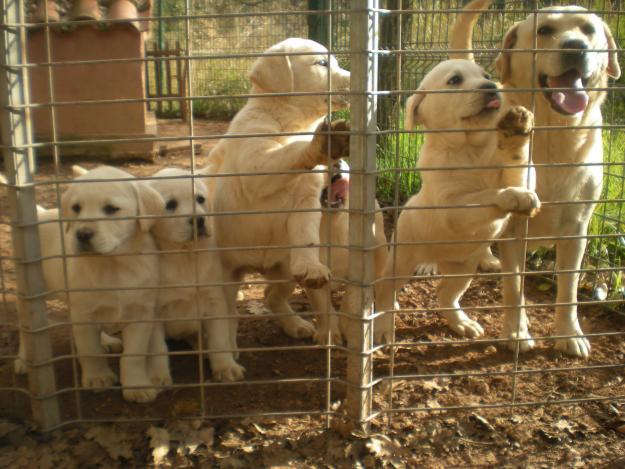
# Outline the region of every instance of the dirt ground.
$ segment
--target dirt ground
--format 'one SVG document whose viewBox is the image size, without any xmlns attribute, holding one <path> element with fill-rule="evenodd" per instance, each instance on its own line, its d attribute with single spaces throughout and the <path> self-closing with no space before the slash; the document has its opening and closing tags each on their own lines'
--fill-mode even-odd
<svg viewBox="0 0 625 469">
<path fill-rule="evenodd" d="M 56 378 L 63 420 L 71 423 L 50 433 L 40 433 L 31 418 L 24 377 L 13 376 L 11 361 L 17 350 L 17 326 L 15 308 L 15 270 L 7 260 L 2 262 L 2 295 L 0 306 L 0 422 L 0 467 L 276 467 L 440 467 L 463 466 L 551 467 L 625 467 L 625 345 L 621 335 L 599 335 L 624 331 L 625 317 L 599 306 L 581 306 L 580 313 L 584 330 L 591 334 L 592 354 L 588 361 L 571 359 L 554 352 L 552 340 L 539 340 L 534 351 L 521 356 L 516 366 L 512 352 L 487 341 L 458 341 L 436 315 L 435 279 L 415 280 L 404 287 L 399 299 L 403 308 L 427 308 L 427 314 L 403 314 L 396 317 L 398 346 L 392 357 L 387 349 L 374 355 L 374 409 L 377 413 L 368 436 L 353 430 L 338 417 L 328 419 L 320 415 L 327 411 L 342 413 L 346 389 L 339 381 L 327 382 L 326 377 L 345 378 L 346 352 L 311 348 L 311 341 L 290 339 L 261 311 L 262 287 L 256 286 L 244 288 L 245 299 L 237 304 L 242 318 L 238 344 L 243 348 L 290 347 L 286 350 L 241 352 L 240 361 L 247 371 L 244 384 L 197 386 L 201 373 L 207 380 L 211 370 L 190 353 L 171 357 L 174 382 L 189 386 L 162 392 L 154 403 L 140 405 L 123 401 L 119 390 L 99 393 L 74 390 L 76 364 L 67 355 L 71 353 L 66 307 L 58 301 L 49 301 Z M 498 276 L 477 278 L 462 301 L 467 306 L 490 306 L 494 309 L 470 313 L 484 325 L 486 338 L 497 338 L 501 327 L 501 286 Z M 165 166 L 191 166 L 188 148 L 167 154 L 153 163 L 133 162 L 120 164 L 134 175 L 148 175 Z M 528 277 L 526 288 L 528 304 L 544 305 L 554 301 L 555 291 L 544 279 Z M 531 331 L 536 338 L 550 336 L 553 308 L 540 306 L 530 309 Z M 226 124 L 197 121 L 195 135 L 213 135 L 224 131 Z M 175 121 L 160 121 L 161 135 L 187 135 L 186 126 Z M 47 207 L 56 204 L 53 186 L 39 186 L 38 201 Z M 9 227 L 0 223 L 0 255 L 11 254 Z M 301 290 L 291 299 L 294 310 L 305 313 L 310 309 Z M 50 162 L 40 164 L 37 180 L 49 180 L 56 170 Z M 5 193 L 0 194 L 0 221 L 7 223 L 7 201 Z M 217 140 L 206 140 L 195 164 L 202 166 L 206 152 Z M 170 343 L 172 350 L 191 352 L 183 343 Z M 70 176 L 69 164 L 62 165 L 62 175 Z M 392 388 L 383 377 L 396 376 Z M 573 400 L 564 404 L 540 404 L 536 403 Z M 171 148 L 186 142 L 169 142 Z M 82 162 L 88 168 L 98 163 Z"/>
</svg>

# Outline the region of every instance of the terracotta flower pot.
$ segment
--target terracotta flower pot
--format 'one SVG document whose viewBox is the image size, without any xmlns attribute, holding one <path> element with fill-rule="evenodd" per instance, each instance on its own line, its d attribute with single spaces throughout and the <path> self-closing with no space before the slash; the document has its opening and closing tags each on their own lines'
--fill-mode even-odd
<svg viewBox="0 0 625 469">
<path fill-rule="evenodd" d="M 46 9 L 48 17 L 47 18 L 48 22 L 57 22 L 61 19 L 58 11 L 56 2 L 53 0 L 40 0 L 36 2 L 35 8 L 31 16 L 30 20 L 34 22 L 46 22 Z"/>
<path fill-rule="evenodd" d="M 136 20 L 138 16 L 138 12 L 137 7 L 135 3 L 129 0 L 112 0 L 109 4 L 108 18 L 112 20 Z"/>
<path fill-rule="evenodd" d="M 70 20 L 101 20 L 101 15 L 98 0 L 74 0 L 72 3 L 72 7 L 69 16 Z"/>
</svg>

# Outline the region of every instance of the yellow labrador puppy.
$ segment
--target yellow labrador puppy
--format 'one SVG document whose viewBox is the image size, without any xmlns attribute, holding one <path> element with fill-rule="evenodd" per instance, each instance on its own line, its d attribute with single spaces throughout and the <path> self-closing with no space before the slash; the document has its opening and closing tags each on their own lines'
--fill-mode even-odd
<svg viewBox="0 0 625 469">
<path fill-rule="evenodd" d="M 533 217 L 540 209 L 540 202 L 534 191 L 523 188 L 528 177 L 526 168 L 515 166 L 527 163 L 533 115 L 521 105 L 500 113 L 501 97 L 496 85 L 481 67 L 468 60 L 449 60 L 436 65 L 424 78 L 416 94 L 410 97 L 406 106 L 405 129 L 412 129 L 417 122 L 427 130 L 460 130 L 456 132 L 426 133 L 418 164 L 421 170 L 422 186 L 420 192 L 408 201 L 398 220 L 394 241 L 383 276 L 399 278 L 380 282 L 376 288 L 376 308 L 383 312 L 398 308 L 393 302 L 394 295 L 406 277 L 411 275 L 420 263 L 436 263 L 443 277 L 438 286 L 438 298 L 450 328 L 460 336 L 477 337 L 484 333 L 481 325 L 468 317 L 459 305 L 459 300 L 468 287 L 481 259 L 486 255 L 491 240 L 500 236 L 513 213 Z M 387 313 L 377 318 L 373 328 L 376 342 L 391 341 L 393 326 L 392 315 Z M 495 127 L 497 132 L 478 132 L 474 130 Z M 455 93 L 437 93 L 433 91 L 459 91 Z M 498 169 L 479 168 L 485 166 L 502 167 Z"/>
<path fill-rule="evenodd" d="M 235 315 L 228 307 L 222 285 L 212 285 L 224 281 L 218 252 L 208 250 L 214 247 L 212 232 L 212 218 L 207 217 L 210 207 L 206 185 L 196 178 L 192 189 L 191 171 L 167 167 L 154 175 L 160 178 L 148 182 L 165 200 L 166 215 L 173 216 L 160 218 L 155 221 L 152 231 L 159 249 L 164 252 L 158 256 L 161 281 L 158 304 L 159 317 L 166 319 L 181 319 L 204 318 L 201 330 L 204 337 L 204 350 L 208 352 L 213 378 L 218 381 L 233 381 L 243 379 L 244 368 L 237 364 L 231 350 L 236 348 L 236 342 L 231 344 L 230 321 L 227 317 Z M 200 327 L 199 320 L 176 321 L 155 325 L 156 333 L 162 335 L 157 344 L 164 344 L 163 333 L 172 338 L 187 339 L 196 344 Z M 149 360 L 163 361 L 158 367 L 167 366 L 166 355 L 156 355 Z M 200 287 L 176 287 L 180 285 L 192 285 L 197 283 Z M 154 351 L 163 354 L 166 349 Z"/>
<path fill-rule="evenodd" d="M 323 211 L 320 228 L 320 239 L 322 245 L 332 245 L 330 249 L 324 248 L 320 249 L 320 258 L 323 264 L 329 267 L 334 279 L 346 279 L 348 274 L 349 218 L 349 167 L 345 161 L 341 159 L 331 166 L 330 177 L 326 172 L 324 186 L 320 196 L 320 204 L 327 209 Z M 265 299 L 268 309 L 274 312 L 288 313 L 291 309 L 287 302 L 293 291 L 294 283 L 288 284 L 272 284 L 265 290 Z M 334 323 L 338 317 L 330 300 L 330 289 L 339 286 L 335 281 L 330 285 L 326 285 L 319 289 L 306 288 L 306 292 L 314 312 L 330 314 L 330 322 Z M 376 245 L 374 253 L 374 266 L 376 279 L 381 277 L 388 253 L 387 242 L 384 232 L 384 224 L 381 212 L 377 212 L 373 229 Z M 338 327 L 334 324 L 331 328 L 332 333 L 331 342 L 337 344 L 343 341 Z M 328 337 L 317 337 L 317 342 L 326 342 Z M 344 299 L 342 305 L 349 301 Z M 327 167 L 319 167 L 320 171 Z"/>
<path fill-rule="evenodd" d="M 329 126 L 322 122 L 327 112 L 330 99 L 334 110 L 347 106 L 345 96 L 328 95 L 328 85 L 333 92 L 348 91 L 350 74 L 338 66 L 337 62 L 322 45 L 308 39 L 290 38 L 273 46 L 253 64 L 250 76 L 252 85 L 251 92 L 260 95 L 250 99 L 229 125 L 228 138 L 222 139 L 210 154 L 207 171 L 217 171 L 225 176 L 209 179 L 216 214 L 227 212 L 214 220 L 217 246 L 227 248 L 243 248 L 223 250 L 221 254 L 226 280 L 239 281 L 246 270 L 260 271 L 269 279 L 287 282 L 285 289 L 291 291 L 293 280 L 308 288 L 320 288 L 328 282 L 331 273 L 319 258 L 321 207 L 319 197 L 323 184 L 323 172 L 304 172 L 341 156 L 349 150 L 348 126 L 342 121 Z M 309 337 L 315 334 L 313 325 L 299 317 L 285 304 L 278 320 L 286 333 L 293 337 Z M 317 338 L 320 342 L 332 330 L 332 336 L 338 335 L 338 322 L 330 323 L 330 318 L 322 313 Z M 314 94 L 277 96 L 262 96 L 267 93 L 292 93 L 313 93 Z M 228 299 L 234 303 L 237 288 L 229 288 Z M 263 212 L 273 213 L 236 214 L 232 212 Z M 302 135 L 282 135 L 286 133 L 306 133 Z M 340 130 L 344 133 L 329 133 L 329 130 Z M 262 134 L 257 137 L 235 135 Z M 252 177 L 245 173 L 262 173 Z"/>
<path fill-rule="evenodd" d="M 149 231 L 154 221 L 148 218 L 131 218 L 162 215 L 164 207 L 163 200 L 156 191 L 133 180 L 133 176 L 114 167 L 102 166 L 79 176 L 61 198 L 61 215 L 65 220 L 62 240 L 60 231 L 58 210 L 39 209 L 39 220 L 44 223 L 39 226 L 42 257 L 57 256 L 43 262 L 44 277 L 49 291 L 65 290 L 64 269 L 60 258 L 64 248 L 66 255 L 68 288 L 77 290 L 106 288 L 106 291 L 71 291 L 68 296 L 73 333 L 82 373 L 81 381 L 84 388 L 99 388 L 111 386 L 118 380 L 104 356 L 97 356 L 105 353 L 100 334 L 101 330 L 114 331 L 121 329 L 124 356 L 119 360 L 124 399 L 139 402 L 153 401 L 159 391 L 152 386 L 172 383 L 167 369 L 147 368 L 145 353 L 155 346 L 152 322 L 143 322 L 116 324 L 120 320 L 149 321 L 155 318 L 157 292 L 155 288 L 159 282 L 156 245 Z M 126 179 L 121 181 L 98 181 L 103 179 Z"/>
<path fill-rule="evenodd" d="M 556 349 L 572 356 L 589 357 L 591 343 L 584 337 L 577 318 L 577 285 L 586 243 L 585 237 L 595 204 L 578 202 L 598 199 L 601 193 L 603 169 L 601 165 L 603 154 L 601 129 L 602 121 L 601 107 L 607 92 L 592 88 L 606 88 L 609 78 L 618 78 L 620 74 L 616 45 L 609 28 L 599 17 L 578 6 L 558 6 L 541 9 L 539 13 L 513 25 L 506 33 L 496 65 L 504 88 L 514 92 L 504 93 L 504 106 L 521 105 L 529 108 L 535 103 L 536 126 L 565 126 L 569 128 L 535 132 L 532 159 L 538 165 L 536 169 L 536 190 L 542 202 L 560 202 L 556 205 L 546 205 L 538 216 L 529 221 L 529 237 L 559 237 L 556 242 L 557 294 L 555 313 L 555 334 L 563 337 L 556 340 Z M 519 276 L 505 276 L 503 281 L 505 312 L 503 336 L 512 339 L 523 339 L 519 344 L 521 351 L 531 349 L 534 343 L 529 332 Z M 475 12 L 463 14 L 452 31 L 450 43 L 452 49 L 472 49 L 472 26 L 480 13 Z M 503 272 L 521 272 L 524 267 L 522 242 L 505 242 L 500 245 Z M 524 234 L 525 220 L 514 218 L 509 226 L 507 236 L 521 238 Z M 466 5 L 466 9 L 482 9 L 490 6 L 491 0 L 476 0 Z M 535 36 L 537 51 L 533 62 L 534 53 L 514 51 L 533 49 Z M 531 247 L 551 243 L 547 239 L 530 243 Z M 515 89 L 537 89 L 535 93 Z M 513 350 L 517 342 L 509 342 Z M 469 57 L 461 53 L 455 57 Z"/>
</svg>

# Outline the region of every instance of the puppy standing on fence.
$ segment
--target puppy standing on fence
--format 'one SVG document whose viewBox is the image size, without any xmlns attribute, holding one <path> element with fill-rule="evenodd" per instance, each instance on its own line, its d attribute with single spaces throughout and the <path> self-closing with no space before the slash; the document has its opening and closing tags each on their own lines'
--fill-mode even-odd
<svg viewBox="0 0 625 469">
<path fill-rule="evenodd" d="M 421 170 L 422 186 L 421 191 L 407 202 L 399 217 L 391 251 L 387 259 L 384 278 L 398 278 L 381 282 L 376 286 L 376 309 L 387 313 L 375 319 L 374 334 L 377 342 L 391 342 L 394 316 L 387 312 L 398 308 L 392 301 L 400 285 L 423 263 L 436 263 L 443 277 L 438 286 L 438 298 L 450 328 L 461 336 L 476 337 L 483 335 L 482 325 L 468 317 L 459 305 L 459 300 L 468 287 L 480 261 L 486 256 L 491 240 L 500 236 L 513 212 L 531 217 L 539 211 L 540 201 L 534 192 L 524 187 L 528 174 L 523 165 L 528 162 L 529 136 L 532 129 L 533 115 L 520 105 L 500 112 L 501 98 L 496 85 L 481 67 L 467 60 L 449 60 L 436 65 L 423 79 L 416 94 L 410 97 L 406 106 L 405 129 L 412 129 L 417 122 L 427 130 L 440 130 L 444 132 L 426 133 L 418 164 Z M 497 128 L 497 132 L 479 130 Z"/>
<path fill-rule="evenodd" d="M 556 349 L 573 356 L 589 357 L 590 343 L 583 335 L 577 316 L 577 285 L 587 239 L 586 235 L 595 204 L 579 202 L 596 200 L 600 197 L 603 173 L 602 163 L 603 155 L 601 104 L 605 101 L 608 79 L 620 77 L 616 45 L 608 25 L 595 15 L 578 6 L 556 6 L 545 8 L 512 26 L 505 35 L 501 52 L 496 63 L 504 89 L 504 106 L 519 105 L 531 107 L 533 103 L 537 127 L 554 126 L 568 128 L 536 131 L 531 159 L 536 163 L 536 190 L 541 200 L 548 203 L 538 216 L 529 221 L 527 236 L 556 238 L 557 302 L 555 309 L 555 332 L 557 336 L 566 336 L 556 340 Z M 522 340 L 518 344 L 521 351 L 530 350 L 534 345 L 528 327 L 520 276 L 506 275 L 503 279 L 505 311 L 503 337 Z M 461 13 L 450 34 L 450 49 L 472 49 L 472 29 L 480 11 Z M 524 270 L 523 245 L 522 241 L 500 242 L 502 270 L 507 273 L 518 273 Z M 525 219 L 513 217 L 505 236 L 521 240 L 525 235 Z M 486 9 L 492 0 L 476 0 L 464 6 L 468 10 Z M 455 53 L 453 57 L 473 59 L 471 53 Z M 530 247 L 553 243 L 547 240 L 530 242 Z M 509 346 L 514 350 L 518 343 L 511 341 Z M 535 48 L 537 53 L 528 52 Z"/>
<path fill-rule="evenodd" d="M 39 209 L 41 252 L 44 258 L 53 257 L 43 261 L 43 270 L 47 288 L 51 291 L 62 291 L 66 289 L 62 256 L 64 247 L 65 253 L 72 256 L 66 259 L 68 288 L 73 290 L 106 289 L 98 291 L 70 291 L 68 295 L 73 334 L 81 367 L 81 381 L 84 388 L 103 388 L 111 386 L 117 381 L 116 374 L 109 367 L 100 335 L 101 330 L 122 330 L 123 355 L 120 361 L 121 382 L 124 398 L 131 401 L 146 402 L 154 400 L 159 390 L 152 386 L 172 383 L 168 367 L 157 368 L 146 362 L 146 355 L 150 349 L 166 346 L 153 343 L 160 338 L 152 333 L 156 309 L 157 289 L 159 281 L 156 245 L 149 231 L 153 223 L 151 219 L 132 220 L 132 217 L 156 216 L 163 214 L 164 202 L 154 189 L 132 180 L 134 176 L 113 167 L 102 166 L 81 175 L 61 197 L 61 216 L 65 219 L 61 238 L 58 210 Z M 102 334 L 103 342 L 114 340 Z M 20 343 L 20 357 L 24 359 L 24 351 Z M 122 179 L 118 181 L 97 181 L 105 179 Z M 120 320 L 132 322 L 115 325 Z"/>
<path fill-rule="evenodd" d="M 166 251 L 159 255 L 160 285 L 158 304 L 158 317 L 168 320 L 155 326 L 155 334 L 161 335 L 156 344 L 164 344 L 163 333 L 168 337 L 186 339 L 197 345 L 198 334 L 201 329 L 205 342 L 203 350 L 208 353 L 213 378 L 218 381 L 234 381 L 242 379 L 244 370 L 234 359 L 231 348 L 237 344 L 231 344 L 230 318 L 234 314 L 228 307 L 223 286 L 217 284 L 224 281 L 218 252 L 210 251 L 215 246 L 212 235 L 212 218 L 207 217 L 210 206 L 207 189 L 204 183 L 197 179 L 192 179 L 190 171 L 167 167 L 154 175 L 160 178 L 152 180 L 148 183 L 164 198 L 167 215 L 176 215 L 176 217 L 163 217 L 156 220 L 152 229 L 159 250 Z M 158 367 L 168 366 L 166 349 L 153 351 L 159 354 L 148 358 L 152 361 L 161 362 Z M 181 288 L 177 285 L 191 285 L 199 282 L 198 287 Z"/>
<path fill-rule="evenodd" d="M 227 214 L 216 216 L 215 225 L 217 246 L 242 250 L 226 249 L 221 254 L 227 281 L 240 281 L 246 270 L 261 271 L 268 279 L 286 282 L 273 284 L 269 287 L 277 296 L 288 297 L 296 280 L 308 289 L 320 288 L 329 281 L 330 271 L 319 259 L 321 206 L 319 198 L 323 184 L 323 173 L 305 172 L 347 153 L 349 144 L 348 127 L 343 121 L 329 125 L 323 123 L 330 100 L 335 111 L 347 105 L 345 97 L 327 93 L 349 90 L 349 73 L 341 68 L 325 47 L 311 40 L 290 38 L 273 46 L 253 64 L 251 73 L 252 93 L 256 94 L 234 118 L 228 130 L 228 138 L 222 139 L 209 155 L 208 171 L 224 174 L 257 173 L 262 174 L 215 177 L 209 178 L 210 192 L 214 194 L 214 212 Z M 285 300 L 279 307 L 279 323 L 288 335 L 298 338 L 314 336 L 319 343 L 325 341 L 329 330 L 332 337 L 339 337 L 338 319 L 332 315 L 320 314 L 318 330 L 294 313 Z M 272 96 L 264 97 L 262 93 L 289 93 L 304 92 L 315 94 Z M 234 304 L 237 288 L 230 287 L 227 299 Z M 257 137 L 236 134 L 265 134 Z M 236 215 L 240 211 L 257 213 Z"/>
</svg>

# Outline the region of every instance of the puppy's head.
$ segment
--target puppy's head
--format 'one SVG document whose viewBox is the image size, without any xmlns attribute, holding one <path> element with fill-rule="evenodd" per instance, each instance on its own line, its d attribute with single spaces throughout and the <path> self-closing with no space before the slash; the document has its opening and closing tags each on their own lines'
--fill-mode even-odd
<svg viewBox="0 0 625 469">
<path fill-rule="evenodd" d="M 574 116 L 583 114 L 591 103 L 600 101 L 605 93 L 585 89 L 605 86 L 608 77 L 617 78 L 621 75 L 616 53 L 617 47 L 609 28 L 598 16 L 588 13 L 584 8 L 576 6 L 556 6 L 542 9 L 536 18 L 531 14 L 527 19 L 514 25 L 507 33 L 504 39 L 503 50 L 497 60 L 497 66 L 503 83 L 518 88 L 567 88 L 567 90 L 543 91 L 538 99 L 545 100 L 552 111 L 563 116 Z M 513 49 L 534 49 L 534 28 L 536 28 L 536 62 L 534 68 L 532 52 L 517 52 Z"/>
<path fill-rule="evenodd" d="M 342 208 L 347 200 L 349 192 L 349 166 L 344 160 L 339 159 L 332 165 L 330 173 L 324 173 L 324 187 L 321 194 L 320 200 L 322 207 Z M 324 165 L 318 168 L 326 168 Z"/>
<path fill-rule="evenodd" d="M 86 181 L 73 184 L 61 197 L 61 214 L 67 220 L 64 226 L 70 242 L 68 249 L 73 253 L 113 254 L 122 250 L 124 245 L 140 231 L 147 232 L 154 221 L 150 219 L 132 219 L 132 217 L 153 216 L 162 214 L 164 204 L 158 193 L 146 185 L 133 180 L 133 176 L 119 169 L 107 166 L 101 166 L 78 176 L 75 181 Z M 120 179 L 117 181 L 100 181 L 108 179 Z"/>
<path fill-rule="evenodd" d="M 166 216 L 155 221 L 152 231 L 157 241 L 180 244 L 190 243 L 195 239 L 201 239 L 210 236 L 210 220 L 206 215 L 209 210 L 208 190 L 205 184 L 199 179 L 194 180 L 190 177 L 191 171 L 175 168 L 165 168 L 154 175 L 163 179 L 155 179 L 150 181 L 150 185 L 158 192 L 165 202 L 165 208 Z"/>
<path fill-rule="evenodd" d="M 323 94 L 329 91 L 341 92 L 349 90 L 350 82 L 350 73 L 339 66 L 335 57 L 328 54 L 328 50 L 323 45 L 311 40 L 299 38 L 289 38 L 271 47 L 264 52 L 269 55 L 260 57 L 254 62 L 250 75 L 253 87 L 252 92 L 264 93 L 311 92 L 320 94 L 315 96 L 302 96 L 289 98 L 324 110 L 327 106 L 328 96 Z M 332 105 L 337 109 L 346 107 L 348 102 L 346 97 L 338 95 L 331 97 Z"/>
<path fill-rule="evenodd" d="M 497 86 L 483 69 L 473 62 L 466 60 L 447 60 L 435 66 L 423 79 L 416 94 L 409 98 L 406 105 L 405 118 L 405 129 L 412 129 L 415 124 L 420 124 L 429 129 L 481 128 L 486 128 L 493 125 L 498 113 L 501 103 L 501 98 Z M 439 93 L 432 93 L 432 91 L 443 91 Z"/>
</svg>

